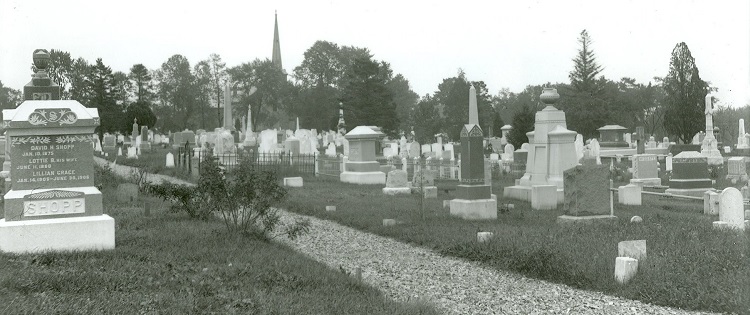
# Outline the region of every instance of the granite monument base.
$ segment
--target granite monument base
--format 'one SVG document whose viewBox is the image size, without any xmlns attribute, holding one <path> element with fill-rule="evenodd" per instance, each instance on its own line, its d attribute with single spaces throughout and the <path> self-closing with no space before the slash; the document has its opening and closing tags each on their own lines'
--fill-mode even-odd
<svg viewBox="0 0 750 315">
<path fill-rule="evenodd" d="M 509 186 L 503 188 L 503 197 L 513 199 L 525 201 L 532 203 L 532 186 L 515 185 L 517 186 Z M 557 204 L 564 204 L 564 190 L 558 187 L 556 191 L 557 191 Z"/>
<path fill-rule="evenodd" d="M 466 220 L 480 220 L 497 219 L 497 201 L 492 199 L 478 199 L 474 200 L 460 199 L 454 199 L 450 201 L 450 215 L 459 217 Z"/>
<path fill-rule="evenodd" d="M 714 189 L 710 187 L 708 188 L 692 188 L 686 189 L 674 188 L 670 188 L 665 190 L 665 193 L 675 195 L 689 196 L 696 197 L 703 197 L 704 193 L 707 191 L 713 190 Z"/>
<path fill-rule="evenodd" d="M 14 221 L 9 222 L 4 219 L 0 219 L 0 251 L 10 253 L 32 253 L 48 251 L 74 251 L 97 250 L 107 250 L 115 248 L 115 219 L 105 214 L 95 216 Z"/>
<path fill-rule="evenodd" d="M 634 184 L 642 186 L 660 186 L 661 184 L 661 179 L 659 178 L 635 178 L 630 180 L 630 184 Z"/>
<path fill-rule="evenodd" d="M 340 182 L 359 184 L 386 184 L 386 174 L 382 172 L 378 171 L 370 172 L 353 172 L 345 171 L 340 174 Z"/>
<path fill-rule="evenodd" d="M 382 189 L 383 193 L 384 194 L 389 195 L 410 194 L 411 194 L 411 188 L 409 187 L 386 187 Z"/>
<path fill-rule="evenodd" d="M 81 195 L 73 199 L 59 199 L 59 204 L 55 201 L 50 201 L 49 206 L 51 211 L 57 211 L 59 206 L 60 215 L 55 215 L 47 218 L 55 218 L 77 216 L 95 216 L 103 214 L 102 195 L 100 191 L 95 187 L 69 187 L 67 188 L 27 190 L 10 190 L 5 194 L 4 199 L 6 212 L 5 213 L 6 219 L 11 218 L 15 219 L 23 217 L 25 206 L 24 204 L 28 195 L 37 194 L 48 193 L 56 191 L 80 193 Z M 74 203 L 65 204 L 65 200 L 73 201 L 76 199 L 82 199 L 82 209 Z M 55 206 L 55 210 L 51 209 Z"/>
</svg>

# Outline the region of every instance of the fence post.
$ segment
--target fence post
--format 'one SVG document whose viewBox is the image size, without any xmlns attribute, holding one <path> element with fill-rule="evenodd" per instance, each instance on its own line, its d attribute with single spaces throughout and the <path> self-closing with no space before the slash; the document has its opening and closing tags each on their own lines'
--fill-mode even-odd
<svg viewBox="0 0 750 315">
<path fill-rule="evenodd" d="M 314 170 L 314 176 L 316 176 L 317 177 L 319 173 L 319 165 L 318 154 L 314 153 L 313 152 Z"/>
<path fill-rule="evenodd" d="M 458 177 L 459 181 L 461 180 L 462 176 L 461 171 L 461 167 L 457 167 L 458 171 Z M 460 159 L 458 160 L 457 161 L 457 165 L 460 165 L 461 161 Z"/>
<path fill-rule="evenodd" d="M 452 179 L 456 179 L 456 167 L 455 158 L 451 157 L 450 162 L 450 178 Z"/>
</svg>

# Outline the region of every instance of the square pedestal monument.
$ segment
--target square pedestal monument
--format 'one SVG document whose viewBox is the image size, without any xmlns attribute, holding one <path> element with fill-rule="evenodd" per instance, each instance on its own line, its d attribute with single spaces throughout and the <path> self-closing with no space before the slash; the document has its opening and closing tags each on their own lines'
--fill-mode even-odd
<svg viewBox="0 0 750 315">
<path fill-rule="evenodd" d="M 376 144 L 383 136 L 383 133 L 374 130 L 367 126 L 357 126 L 344 136 L 349 143 L 349 153 L 348 151 L 349 160 L 345 165 L 345 169 L 340 175 L 340 182 L 360 184 L 386 184 L 386 174 L 380 170 L 380 164 L 375 160 Z"/>
<path fill-rule="evenodd" d="M 102 194 L 94 185 L 94 168 L 92 143 L 94 130 L 99 124 L 98 110 L 94 108 L 86 108 L 77 101 L 69 100 L 35 101 L 24 101 L 17 109 L 3 110 L 4 125 L 10 146 L 11 174 L 11 188 L 4 196 L 5 219 L 0 220 L 0 251 L 15 253 L 50 251 L 93 250 L 113 249 L 115 245 L 115 220 L 102 212 Z"/>
</svg>

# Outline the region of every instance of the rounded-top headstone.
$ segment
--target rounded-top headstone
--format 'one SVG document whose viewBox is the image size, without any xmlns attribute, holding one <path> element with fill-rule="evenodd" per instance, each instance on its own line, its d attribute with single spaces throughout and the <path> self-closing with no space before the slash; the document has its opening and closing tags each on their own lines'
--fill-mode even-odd
<svg viewBox="0 0 750 315">
<path fill-rule="evenodd" d="M 639 216 L 633 216 L 630 221 L 632 223 L 640 223 L 644 220 Z"/>
</svg>

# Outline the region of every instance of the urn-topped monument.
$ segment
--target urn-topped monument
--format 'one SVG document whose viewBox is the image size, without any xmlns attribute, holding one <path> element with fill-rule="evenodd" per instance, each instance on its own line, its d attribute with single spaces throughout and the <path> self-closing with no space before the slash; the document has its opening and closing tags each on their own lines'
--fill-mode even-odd
<svg viewBox="0 0 750 315">
<path fill-rule="evenodd" d="M 566 120 L 564 112 L 555 108 L 554 103 L 560 98 L 555 88 L 545 88 L 539 99 L 547 106 L 535 114 L 534 131 L 528 132 L 529 146 L 525 173 L 516 186 L 505 187 L 503 191 L 504 197 L 523 200 L 531 202 L 534 209 L 548 209 L 564 202 L 564 183 L 563 176 L 564 172 L 578 164 L 575 148 L 575 143 L 576 132 L 566 129 Z M 549 190 L 557 193 L 547 193 Z"/>
<path fill-rule="evenodd" d="M 15 109 L 3 110 L 3 124 L 10 149 L 10 189 L 4 196 L 4 219 L 0 220 L 0 251 L 16 253 L 47 251 L 96 250 L 115 248 L 114 219 L 103 213 L 101 192 L 94 186 L 93 137 L 94 130 L 100 122 L 97 108 L 87 108 L 73 100 L 26 100 Z M 35 61 L 44 59 L 35 53 Z M 36 93 L 53 93 L 49 86 L 47 92 L 31 92 Z"/>
</svg>

